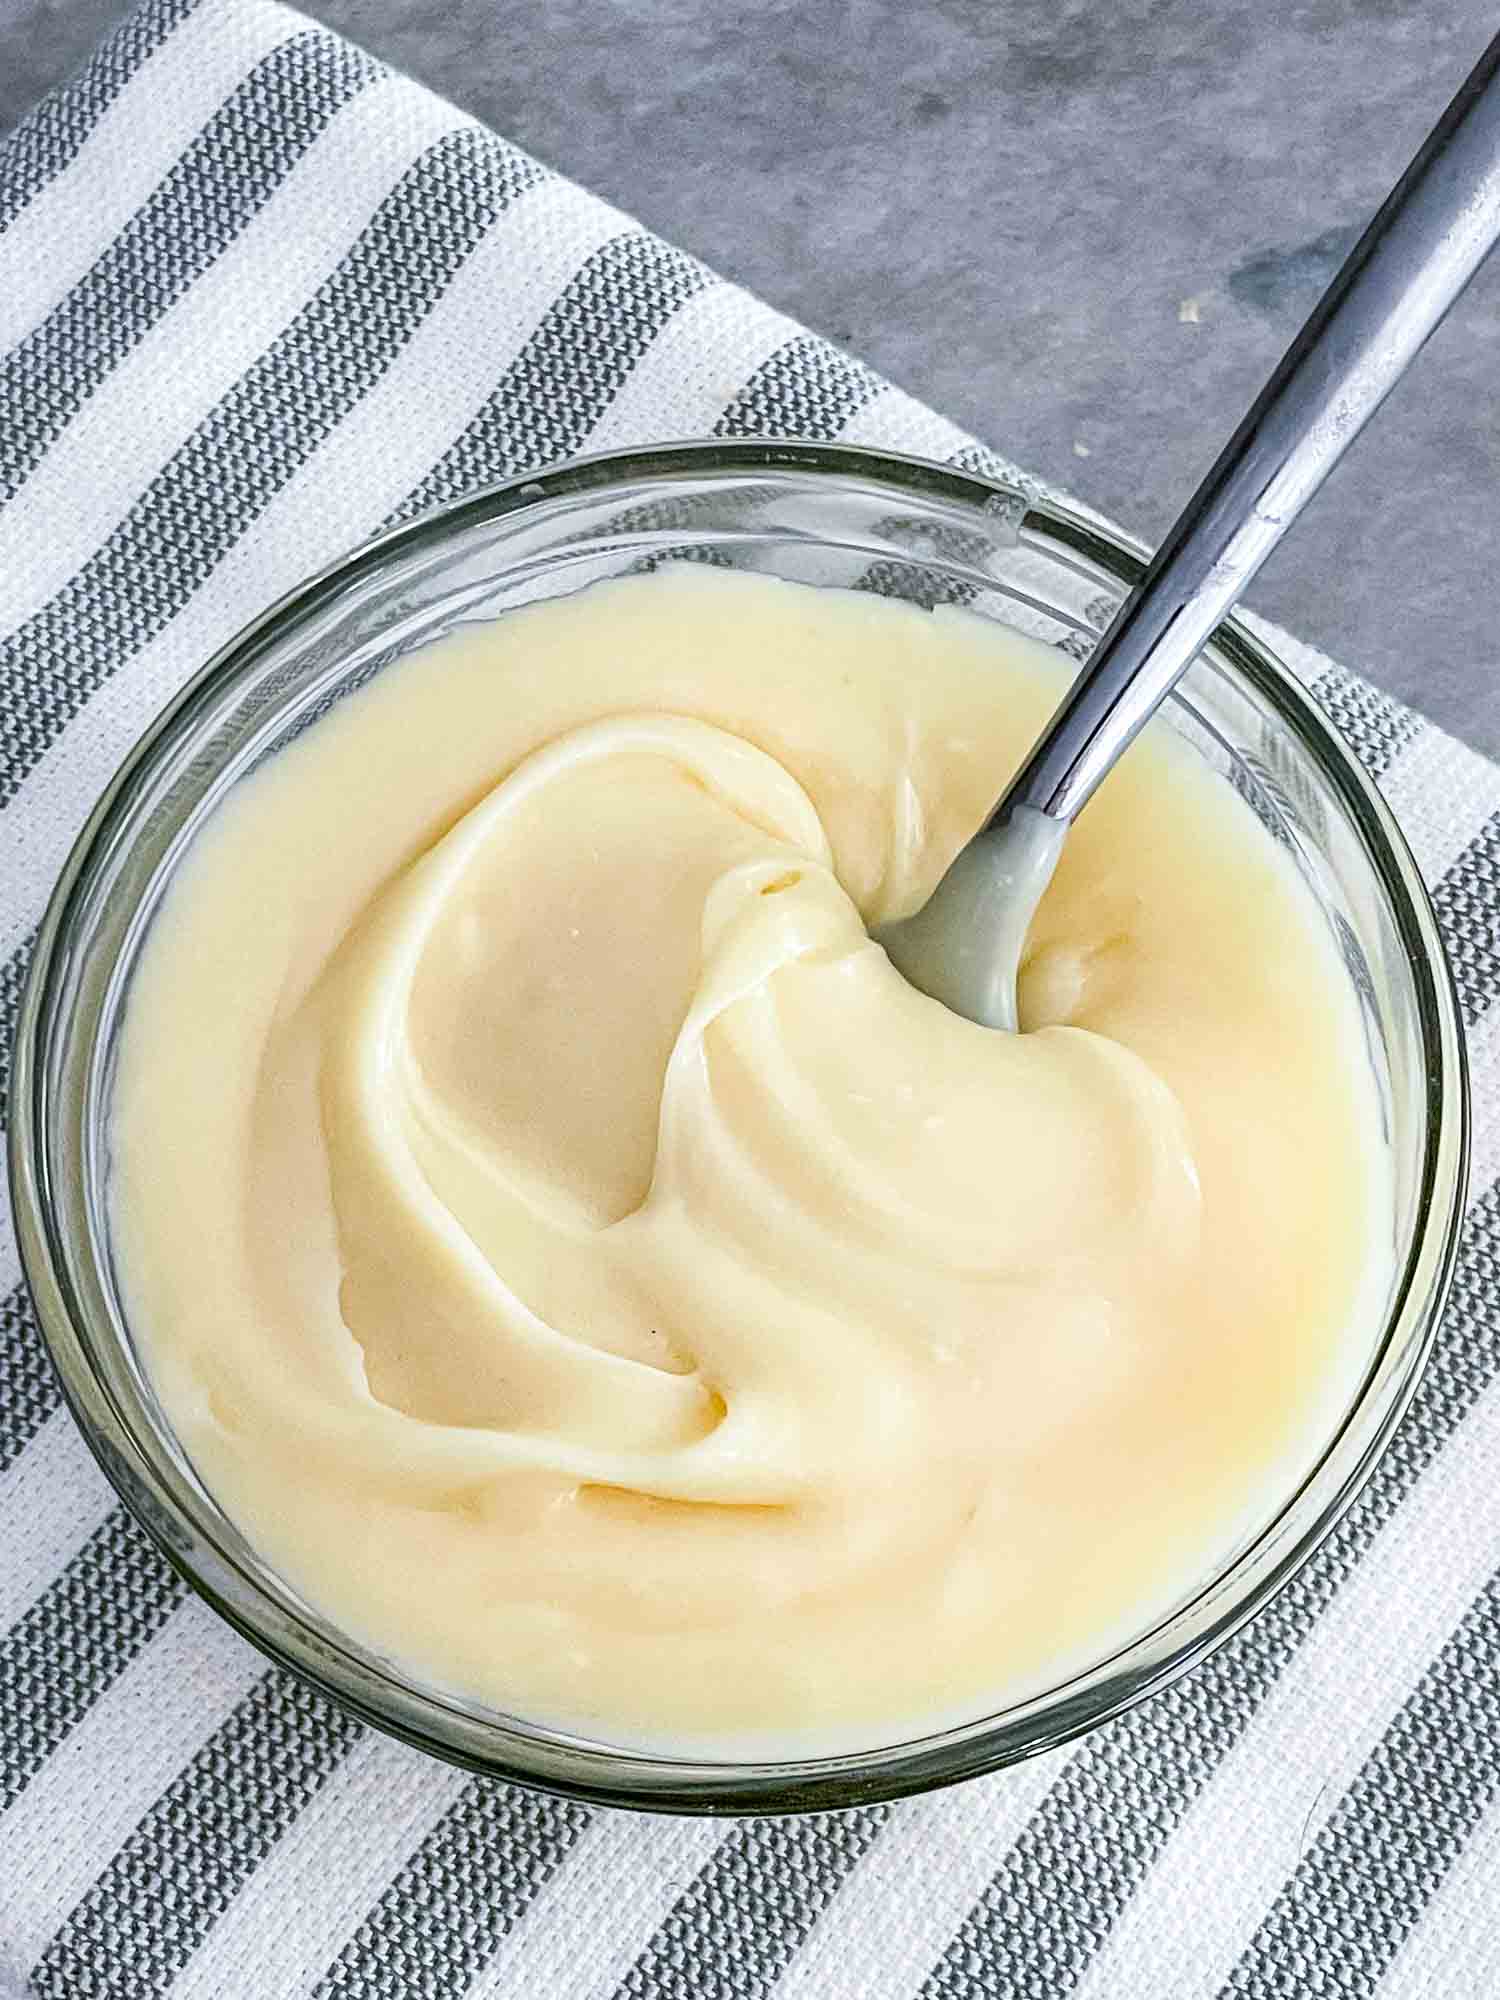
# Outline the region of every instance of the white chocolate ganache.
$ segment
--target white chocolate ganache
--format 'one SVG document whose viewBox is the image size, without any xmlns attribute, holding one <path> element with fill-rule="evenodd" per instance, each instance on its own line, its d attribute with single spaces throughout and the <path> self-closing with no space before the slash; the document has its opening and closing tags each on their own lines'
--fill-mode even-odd
<svg viewBox="0 0 1500 2000">
<path fill-rule="evenodd" d="M 264 1557 L 327 1618 L 428 1684 L 622 1744 L 796 1754 L 895 1739 L 996 1708 L 1104 1655 L 1179 1602 L 1294 1488 L 1366 1364 L 1391 1212 L 1356 999 L 1325 922 L 1294 866 L 1236 795 L 1161 723 L 1142 737 L 1074 830 L 1026 946 L 1017 1036 L 969 1024 L 904 984 L 867 931 L 921 905 L 1060 691 L 1061 659 L 972 615 L 680 565 L 475 625 L 380 674 L 237 787 L 190 850 L 148 936 L 129 995 L 112 1110 L 111 1224 L 128 1307 L 167 1412 L 202 1478 Z"/>
</svg>

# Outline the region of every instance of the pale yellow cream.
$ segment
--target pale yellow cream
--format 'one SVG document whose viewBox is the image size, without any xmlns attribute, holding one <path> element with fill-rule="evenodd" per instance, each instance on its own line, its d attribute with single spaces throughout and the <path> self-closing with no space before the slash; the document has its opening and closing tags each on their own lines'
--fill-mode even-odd
<svg viewBox="0 0 1500 2000">
<path fill-rule="evenodd" d="M 435 1685 L 622 1742 L 806 1750 L 888 1738 L 992 1708 L 1102 1654 L 1178 1602 L 1289 1491 L 1363 1363 L 1389 1210 L 1356 1002 L 1325 925 L 1292 865 L 1232 791 L 1162 725 L 1147 734 L 1078 824 L 1031 934 L 1021 982 L 1021 1036 L 971 1026 L 904 984 L 865 927 L 916 908 L 977 822 L 1061 685 L 1057 655 L 964 613 L 682 567 L 512 613 L 385 671 L 237 787 L 189 856 L 148 940 L 128 1005 L 113 1113 L 113 1217 L 128 1300 L 165 1405 L 203 1479 L 266 1557 L 326 1616 Z"/>
</svg>

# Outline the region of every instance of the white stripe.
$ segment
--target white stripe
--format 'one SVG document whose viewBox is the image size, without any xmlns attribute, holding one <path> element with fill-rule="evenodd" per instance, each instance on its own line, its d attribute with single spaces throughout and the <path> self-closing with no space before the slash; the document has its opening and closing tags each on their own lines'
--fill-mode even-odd
<svg viewBox="0 0 1500 2000">
<path fill-rule="evenodd" d="M 675 312 L 634 367 L 589 438 L 589 451 L 616 451 L 664 439 L 679 439 L 708 433 L 747 379 L 799 329 L 789 320 L 718 280 L 690 298 Z"/>
<path fill-rule="evenodd" d="M 177 161 L 185 147 L 249 73 L 270 51 L 311 25 L 304 19 L 264 0 L 243 0 L 233 8 L 205 6 L 192 13 L 141 65 L 96 124 L 70 164 L 43 187 L 0 237 L 0 353 L 12 346 L 46 316 L 98 259 Z"/>
<path fill-rule="evenodd" d="M 888 385 L 851 417 L 838 434 L 841 443 L 912 454 L 943 461 L 974 445 L 974 440 L 953 423 L 921 405 L 905 391 Z"/>
<path fill-rule="evenodd" d="M 1500 1004 L 1493 1005 L 1469 1033 L 1467 1041 L 1470 1068 L 1472 1103 L 1472 1136 L 1469 1195 L 1470 1201 L 1478 1200 L 1500 1177 Z"/>
<path fill-rule="evenodd" d="M 0 954 L 13 950 L 35 919 L 89 804 L 101 791 L 147 719 L 220 645 L 303 577 L 370 537 L 467 423 L 581 264 L 626 225 L 619 213 L 554 179 L 533 186 L 505 211 L 384 374 L 294 477 L 174 620 L 101 688 L 54 742 L 0 817 Z"/>
<path fill-rule="evenodd" d="M 106 540 L 145 487 L 338 266 L 375 210 L 416 159 L 445 133 L 463 126 L 450 109 L 402 78 L 388 78 L 344 104 L 263 207 L 174 307 L 164 314 L 93 392 L 0 517 L 0 576 L 6 578 L 0 629 L 13 631 L 45 606 Z"/>
<path fill-rule="evenodd" d="M 470 1781 L 465 1775 L 373 1732 L 366 1732 L 263 1861 L 168 1990 L 172 2000 L 248 2000 L 255 1996 L 288 2000 L 316 1984 L 351 1933 L 434 1823 Z"/>
<path fill-rule="evenodd" d="M 1334 664 L 1328 657 L 1312 646 L 1269 621 L 1240 607 L 1235 615 L 1267 649 L 1285 665 L 1306 685 L 1311 686 Z"/>
<path fill-rule="evenodd" d="M 265 1662 L 203 1603 L 193 1598 L 172 1614 L 165 1627 L 97 1702 L 0 1821 L 0 1883 L 6 1884 L 6 1942 L 17 1965 L 29 1966 L 170 1783 L 265 1671 Z"/>
<path fill-rule="evenodd" d="M 1500 1992 L 1500 1919 L 1496 1915 L 1500 1894 L 1500 1800 L 1494 1799 L 1417 1925 L 1387 1970 L 1380 1992 L 1410 2000 L 1474 2000 Z"/>
<path fill-rule="evenodd" d="M 1071 1754 L 1062 1750 L 955 1791 L 908 1802 L 896 1808 L 892 1820 L 833 1901 L 776 1990 L 776 2000 L 821 2000 L 832 1993 L 858 1995 L 860 2000 L 909 2000 L 942 1954 Z"/>
<path fill-rule="evenodd" d="M 1076 1992 L 1076 2000 L 1103 2000 L 1123 1992 L 1150 1991 L 1154 2000 L 1185 2000 L 1217 1993 L 1304 1849 L 1319 1831 L 1495 1567 L 1500 1540 L 1500 1383 L 1487 1390 L 1326 1610 L 1213 1778 L 1191 1806 Z"/>
<path fill-rule="evenodd" d="M 1381 789 L 1410 846 L 1426 882 L 1433 887 L 1500 807 L 1500 769 L 1460 742 L 1429 725 L 1398 755 L 1380 781 Z"/>
<path fill-rule="evenodd" d="M 508 1934 L 467 1991 L 463 2000 L 508 2000 L 519 1994 L 554 2000 L 606 2000 L 681 1894 L 727 1834 L 722 1823 L 693 1818 L 651 1817 L 616 1811 L 598 1815 L 581 1835 L 557 1877 Z"/>
<path fill-rule="evenodd" d="M 14 1231 L 14 1223 L 8 1194 L 0 1189 L 0 1295 L 9 1293 L 21 1276 L 19 1253 Z M 12 950 L 16 940 L 12 939 Z"/>
<path fill-rule="evenodd" d="M 66 1407 L 55 1410 L 0 1478 L 0 1548 L 6 1552 L 0 1567 L 0 1632 L 8 1631 L 117 1505 L 115 1494 L 91 1457 Z"/>
</svg>

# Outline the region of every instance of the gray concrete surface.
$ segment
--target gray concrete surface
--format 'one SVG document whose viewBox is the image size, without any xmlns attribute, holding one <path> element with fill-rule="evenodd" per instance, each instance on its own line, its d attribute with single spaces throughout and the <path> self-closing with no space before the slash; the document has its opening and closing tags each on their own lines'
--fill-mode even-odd
<svg viewBox="0 0 1500 2000">
<path fill-rule="evenodd" d="M 975 0 L 427 0 L 313 0 L 313 11 L 872 363 L 1012 455 L 1148 536 L 1161 533 L 1367 216 L 1498 24 L 1485 0 Z M 1493 754 L 1500 748 L 1500 257 L 1478 279 L 1402 390 L 1256 585 L 1252 601 Z M 0 0 L 0 130 L 75 66 L 124 7 L 120 0 Z"/>
</svg>

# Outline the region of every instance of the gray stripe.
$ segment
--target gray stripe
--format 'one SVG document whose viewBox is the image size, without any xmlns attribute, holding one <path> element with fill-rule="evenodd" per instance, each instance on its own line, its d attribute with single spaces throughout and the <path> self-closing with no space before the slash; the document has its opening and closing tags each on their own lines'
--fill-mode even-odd
<svg viewBox="0 0 1500 2000">
<path fill-rule="evenodd" d="M 1046 490 L 1041 484 L 990 447 L 977 443 L 970 443 L 948 456 L 947 462 L 955 468 L 991 481 L 1026 496 L 1045 496 Z"/>
<path fill-rule="evenodd" d="M 444 1815 L 401 1870 L 314 1990 L 313 2000 L 451 2000 L 465 1991 L 505 1936 L 551 1881 L 592 1817 L 582 1806 L 485 1780 L 475 1780 Z"/>
<path fill-rule="evenodd" d="M 165 1991 L 250 1877 L 363 1734 L 359 1725 L 291 1676 L 276 1671 L 265 1676 L 156 1803 L 70 1915 L 32 1972 L 33 1989 L 40 2000 L 146 2000 Z"/>
<path fill-rule="evenodd" d="M 1500 817 L 1497 813 L 1444 876 L 1434 892 L 1433 905 L 1443 930 L 1458 996 L 1466 1023 L 1472 1027 L 1500 993 L 1500 926 L 1495 915 L 1500 906 Z"/>
<path fill-rule="evenodd" d="M 1260 758 L 1243 754 L 1235 757 L 1226 774 L 1228 784 L 1243 801 L 1259 823 L 1279 845 L 1290 848 L 1292 844 L 1291 826 L 1301 816 Z"/>
<path fill-rule="evenodd" d="M 618 1988 L 614 2000 L 760 2000 L 780 1978 L 822 1912 L 870 1846 L 889 1814 L 882 1806 L 820 1817 L 744 1821 L 729 1835 L 674 1906 Z"/>
<path fill-rule="evenodd" d="M 1115 1755 L 1105 1756 L 1098 1736 L 1088 1738 L 1068 1763 L 920 1990 L 925 2000 L 972 2000 L 1002 1991 L 1063 1996 L 1077 1984 L 1180 1815 L 1195 1781 L 1209 1774 L 1198 1765 L 1206 1750 L 1200 1740 L 1181 1745 L 1178 1760 L 1165 1763 L 1118 1725 L 1110 1733 Z M 1227 1735 L 1234 1711 L 1221 1718 Z"/>
<path fill-rule="evenodd" d="M 47 606 L 0 646 L 0 804 L 5 803 L 90 694 L 179 611 L 278 493 L 389 367 L 493 221 L 544 170 L 493 136 L 469 129 L 443 137 L 402 177 L 336 272 L 170 461 L 108 540 Z"/>
<path fill-rule="evenodd" d="M 0 1134 L 8 1128 L 10 1083 L 15 1033 L 26 976 L 36 939 L 36 931 L 32 930 L 19 944 L 0 968 Z M 3 1424 L 3 1399 L 0 1399 L 0 1424 Z"/>
<path fill-rule="evenodd" d="M 22 1280 L 0 1302 L 0 1472 L 9 1466 L 62 1401 L 57 1379 L 42 1342 L 28 1289 Z"/>
<path fill-rule="evenodd" d="M 978 594 L 978 586 L 916 561 L 906 562 L 884 559 L 872 564 L 850 588 L 903 601 L 931 611 L 939 605 L 971 605 Z"/>
<path fill-rule="evenodd" d="M 8 412 L 0 443 L 0 501 L 13 496 L 53 440 L 114 366 L 236 237 L 342 105 L 381 72 L 370 59 L 322 30 L 312 30 L 275 49 L 236 89 L 88 273 L 44 321 L 0 363 L 0 407 Z"/>
<path fill-rule="evenodd" d="M 629 575 L 645 575 L 675 564 L 689 563 L 733 571 L 739 567 L 728 553 L 709 544 L 684 543 L 661 549 L 633 561 L 623 573 Z"/>
<path fill-rule="evenodd" d="M 1370 1544 L 1500 1369 L 1500 1186 L 1489 1188 L 1470 1213 L 1451 1302 L 1414 1404 L 1360 1500 L 1308 1564 L 1252 1623 L 1185 1679 L 1082 1742 L 923 1986 L 931 2000 L 972 2000 L 991 1992 L 1043 1990 L 1058 2000 L 1075 1986 L 1152 1864 Z"/>
<path fill-rule="evenodd" d="M 186 1590 L 141 1530 L 119 1509 L 110 1516 L 0 1644 L 0 1812 L 8 1808 L 93 1705 L 159 1630 Z"/>
<path fill-rule="evenodd" d="M 0 231 L 4 230 L 39 191 L 72 161 L 105 111 L 137 70 L 196 5 L 198 0 L 149 0 L 100 47 L 77 79 L 45 98 L 0 147 Z"/>
<path fill-rule="evenodd" d="M 1314 1992 L 1349 2000 L 1368 2000 L 1461 1853 L 1500 1785 L 1500 1692 L 1494 1663 L 1500 1656 L 1500 1579 L 1497 1573 L 1481 1593 L 1295 1869 L 1223 1989 L 1223 1994 L 1294 2000 Z"/>
<path fill-rule="evenodd" d="M 853 585 L 853 589 L 906 601 L 930 610 L 941 604 L 972 604 L 982 586 L 932 566 L 915 556 L 908 560 L 895 558 L 876 560 Z M 923 553 L 957 566 L 986 575 L 994 544 L 989 533 L 942 524 L 934 528 L 924 526 L 922 533 Z M 898 516 L 888 522 L 876 522 L 874 531 L 893 536 L 900 547 L 910 525 L 908 517 Z"/>
<path fill-rule="evenodd" d="M 885 386 L 872 370 L 808 334 L 791 339 L 756 370 L 725 410 L 714 431 L 719 436 L 743 436 L 831 438 Z"/>
<path fill-rule="evenodd" d="M 1340 668 L 1332 668 L 1313 683 L 1313 691 L 1373 777 L 1380 777 L 1403 748 L 1417 737 L 1423 727 L 1419 717 L 1400 703 Z"/>
<path fill-rule="evenodd" d="M 703 265 L 641 232 L 618 236 L 594 253 L 566 286 L 470 424 L 398 511 L 401 519 L 505 477 L 548 464 L 577 451 L 655 338 L 684 302 L 710 282 Z"/>
</svg>

